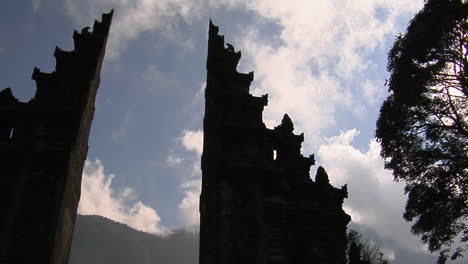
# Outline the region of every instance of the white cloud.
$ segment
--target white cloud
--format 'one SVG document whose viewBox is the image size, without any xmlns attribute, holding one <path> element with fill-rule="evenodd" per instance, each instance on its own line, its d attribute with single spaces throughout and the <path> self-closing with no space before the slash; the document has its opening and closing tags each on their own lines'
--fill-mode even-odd
<svg viewBox="0 0 468 264">
<path fill-rule="evenodd" d="M 201 191 L 201 179 L 200 175 L 197 177 L 192 177 L 184 181 L 180 186 L 180 187 L 184 194 L 184 196 L 178 206 L 179 216 L 185 227 L 196 228 L 200 225 L 199 204 L 199 198 Z"/>
<path fill-rule="evenodd" d="M 396 258 L 396 254 L 394 250 L 390 248 L 382 248 L 380 251 L 384 254 L 384 258 L 389 260 L 390 261 L 394 261 Z"/>
<path fill-rule="evenodd" d="M 351 216 L 352 222 L 358 223 L 362 222 L 361 221 L 362 216 L 356 211 L 349 207 L 344 206 L 343 209 L 347 214 Z"/>
<path fill-rule="evenodd" d="M 160 225 L 160 218 L 156 211 L 152 208 L 139 201 L 135 201 L 137 197 L 134 190 L 128 187 L 119 192 L 112 189 L 112 179 L 116 176 L 104 173 L 104 167 L 99 159 L 94 162 L 86 160 L 82 179 L 81 196 L 78 209 L 78 214 L 89 215 L 100 215 L 119 222 L 126 224 L 135 229 L 159 235 L 165 235 L 169 234 L 169 230 Z"/>
<path fill-rule="evenodd" d="M 189 155 L 187 159 L 189 165 L 187 167 L 191 169 L 191 171 L 183 180 L 179 187 L 184 194 L 184 196 L 178 206 L 179 216 L 185 226 L 193 228 L 198 228 L 199 224 L 199 197 L 201 190 L 201 166 L 200 161 L 203 148 L 203 131 L 195 130 L 197 131 L 188 130 L 184 130 L 181 137 L 177 141 Z"/>
<path fill-rule="evenodd" d="M 409 224 L 404 221 L 402 217 L 406 197 L 403 193 L 403 183 L 396 183 L 392 181 L 392 176 L 390 171 L 384 169 L 384 162 L 379 155 L 380 151 L 380 146 L 373 138 L 370 142 L 367 150 L 362 151 L 352 146 L 352 141 L 360 132 L 353 129 L 341 133 L 340 135 L 327 139 L 325 143 L 320 146 L 317 153 L 318 161 L 317 163 L 323 166 L 329 174 L 331 183 L 337 187 L 348 183 L 349 198 L 345 200 L 344 206 L 355 222 L 371 227 L 379 232 L 379 236 L 391 238 L 400 242 L 403 246 L 414 249 L 419 248 L 418 238 L 411 235 Z"/>
<path fill-rule="evenodd" d="M 203 150 L 203 131 L 197 131 L 185 130 L 182 135 L 181 140 L 182 144 L 187 150 L 196 152 L 197 154 L 201 155 L 201 154 Z"/>
<path fill-rule="evenodd" d="M 344 109 L 360 118 L 366 110 L 361 101 L 363 97 L 369 99 L 376 94 L 372 85 L 351 87 L 347 84 L 360 79 L 366 79 L 366 71 L 376 63 L 367 57 L 376 50 L 383 48 L 386 36 L 396 33 L 397 18 L 403 13 L 413 12 L 422 5 L 423 1 L 399 1 L 371 0 L 350 1 L 328 0 L 318 1 L 297 0 L 288 2 L 266 1 L 254 1 L 247 7 L 264 17 L 276 22 L 281 28 L 279 34 L 282 44 L 275 47 L 270 38 L 261 36 L 253 24 L 241 42 L 243 54 L 247 54 L 247 60 L 251 61 L 256 72 L 256 93 L 269 93 L 270 102 L 265 112 L 266 120 L 280 120 L 285 111 L 292 116 L 299 131 L 304 131 L 308 134 L 317 134 L 322 130 L 336 125 L 335 117 L 338 109 Z M 387 14 L 383 17 L 376 10 L 384 10 Z M 374 105 L 375 101 L 370 100 Z"/>
<path fill-rule="evenodd" d="M 199 18 L 202 8 L 198 1 L 182 0 L 135 0 L 131 1 L 111 0 L 65 0 L 65 7 L 68 14 L 78 23 L 82 25 L 87 25 L 89 19 L 95 17 L 100 17 L 101 12 L 108 12 L 112 9 L 115 9 L 115 14 L 113 20 L 106 53 L 107 59 L 114 59 L 120 56 L 120 54 L 127 46 L 129 42 L 138 39 L 144 33 L 158 30 L 159 33 L 170 39 L 176 39 L 175 34 L 177 27 L 175 19 L 180 18 L 189 24 L 195 18 Z M 193 48 L 193 44 L 186 40 L 184 41 L 173 41 L 187 48 Z"/>
<path fill-rule="evenodd" d="M 181 219 L 186 227 L 195 227 L 199 226 L 200 222 L 199 207 L 199 201 L 200 189 L 190 188 L 185 191 L 183 199 L 178 206 Z M 199 179 L 196 183 L 200 183 Z"/>
</svg>

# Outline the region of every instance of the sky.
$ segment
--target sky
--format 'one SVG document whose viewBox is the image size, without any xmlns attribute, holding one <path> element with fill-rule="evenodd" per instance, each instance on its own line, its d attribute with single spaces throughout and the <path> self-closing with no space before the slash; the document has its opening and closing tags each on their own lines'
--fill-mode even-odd
<svg viewBox="0 0 468 264">
<path fill-rule="evenodd" d="M 319 165 L 324 166 L 334 187 L 348 184 L 349 197 L 343 205 L 355 225 L 372 231 L 383 241 L 393 242 L 380 245 L 386 257 L 398 263 L 401 257 L 397 248 L 405 248 L 422 255 L 427 253 L 417 238 L 410 234 L 410 224 L 401 219 L 406 199 L 402 183 L 395 183 L 379 155 L 380 147 L 373 137 L 380 106 L 388 94 L 384 84 L 388 74 L 386 70 L 386 57 L 396 34 L 404 31 L 410 19 L 423 5 L 423 0 L 292 0 L 288 1 L 242 0 L 21 0 L 3 2 L 0 13 L 0 88 L 11 87 L 15 96 L 25 102 L 35 95 L 35 83 L 30 79 L 34 65 L 46 72 L 54 71 L 55 64 L 53 53 L 55 45 L 67 51 L 73 49 L 72 33 L 101 19 L 101 14 L 114 8 L 114 16 L 101 75 L 87 161 L 83 175 L 82 192 L 78 213 L 101 215 L 143 231 L 161 235 L 168 234 L 171 229 L 184 227 L 195 228 L 199 225 L 198 204 L 201 180 L 200 162 L 203 140 L 204 91 L 206 78 L 207 31 L 210 17 L 228 42 L 243 53 L 238 70 L 242 72 L 255 71 L 255 79 L 250 89 L 254 95 L 269 94 L 269 103 L 263 114 L 264 123 L 271 128 L 279 123 L 284 113 L 288 113 L 294 122 L 296 134 L 306 133 L 302 151 L 306 155 L 315 154 L 316 164 L 311 170 L 312 176 Z"/>
</svg>

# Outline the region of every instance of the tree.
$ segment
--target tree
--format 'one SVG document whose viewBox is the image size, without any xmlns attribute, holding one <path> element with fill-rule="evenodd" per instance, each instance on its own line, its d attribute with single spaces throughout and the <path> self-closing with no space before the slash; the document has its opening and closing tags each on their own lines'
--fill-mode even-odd
<svg viewBox="0 0 468 264">
<path fill-rule="evenodd" d="M 383 254 L 380 249 L 376 244 L 369 241 L 363 240 L 362 236 L 359 232 L 354 230 L 350 230 L 347 235 L 347 246 L 348 264 L 390 264 L 390 262 L 383 258 Z"/>
<path fill-rule="evenodd" d="M 438 263 L 445 263 L 448 257 L 455 259 L 461 256 L 463 251 L 467 249 L 468 231 L 468 84 L 467 38 L 468 32 L 468 0 L 427 0 L 422 10 L 418 12 L 410 22 L 405 34 L 397 36 L 388 56 L 388 69 L 391 77 L 386 81 L 390 94 L 381 107 L 376 130 L 376 137 L 382 146 L 381 155 L 385 160 L 385 167 L 393 171 L 394 181 L 405 181 L 405 189 L 408 199 L 403 217 L 407 221 L 412 221 L 412 233 L 418 235 L 431 252 L 440 252 Z M 459 247 L 452 251 L 451 247 L 459 239 Z"/>
</svg>

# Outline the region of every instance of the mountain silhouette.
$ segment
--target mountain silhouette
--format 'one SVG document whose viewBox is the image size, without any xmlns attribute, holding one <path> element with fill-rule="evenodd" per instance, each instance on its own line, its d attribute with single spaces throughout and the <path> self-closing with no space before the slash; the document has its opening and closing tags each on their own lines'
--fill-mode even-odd
<svg viewBox="0 0 468 264">
<path fill-rule="evenodd" d="M 119 223 L 101 216 L 91 215 L 77 215 L 73 240 L 69 263 L 72 264 L 112 264 L 127 264 L 131 263 L 148 264 L 160 263 L 169 264 L 198 264 L 199 233 L 187 230 L 175 230 L 169 235 L 165 237 L 151 234 L 136 230 L 124 224 Z"/>
</svg>

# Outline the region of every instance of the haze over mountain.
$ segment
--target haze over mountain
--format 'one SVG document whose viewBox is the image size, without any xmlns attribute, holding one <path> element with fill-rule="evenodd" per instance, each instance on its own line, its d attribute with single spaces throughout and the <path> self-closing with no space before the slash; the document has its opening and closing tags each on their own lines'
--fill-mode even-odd
<svg viewBox="0 0 468 264">
<path fill-rule="evenodd" d="M 91 215 L 78 215 L 76 222 L 69 264 L 103 264 L 110 263 L 114 264 L 135 263 L 141 264 L 152 263 L 177 264 L 198 263 L 198 232 L 186 230 L 175 230 L 166 236 L 160 236 L 135 230 L 128 226 L 101 216 Z"/>
</svg>

